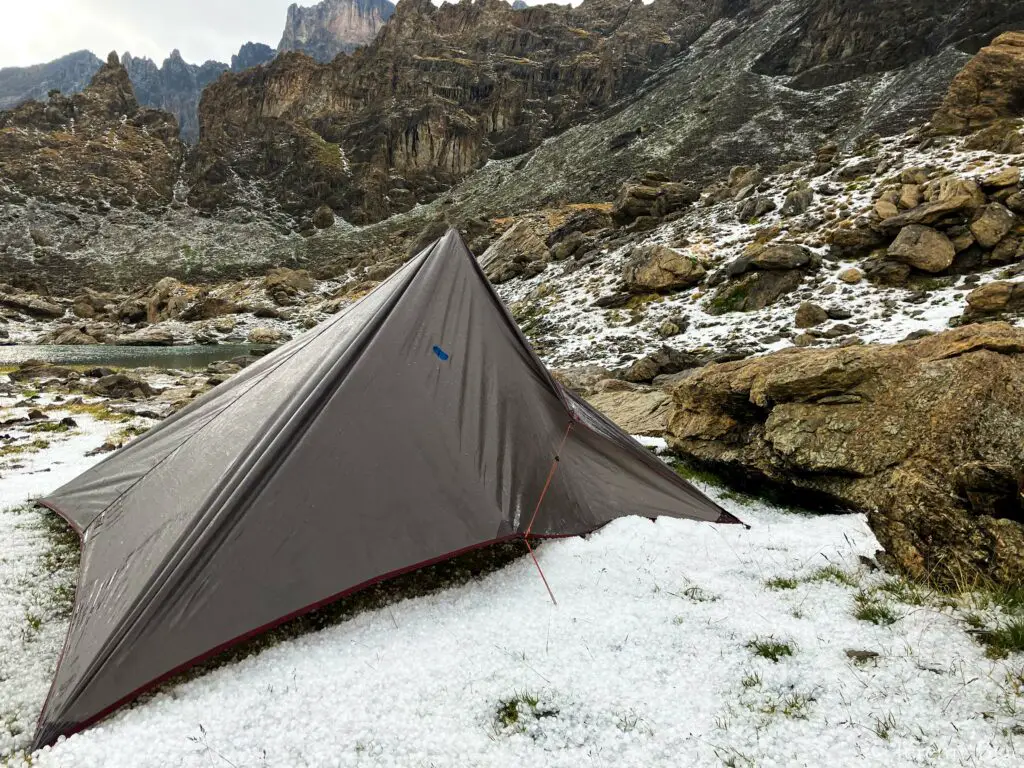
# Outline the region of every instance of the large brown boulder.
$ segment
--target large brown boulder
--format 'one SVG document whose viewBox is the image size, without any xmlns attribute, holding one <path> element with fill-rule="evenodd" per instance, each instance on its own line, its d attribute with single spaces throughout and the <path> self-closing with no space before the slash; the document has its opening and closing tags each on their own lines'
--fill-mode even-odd
<svg viewBox="0 0 1024 768">
<path fill-rule="evenodd" d="M 970 224 L 970 229 L 979 245 L 985 248 L 992 248 L 1010 232 L 1016 222 L 1016 217 L 1005 207 L 998 203 L 991 203 L 981 210 L 980 215 Z"/>
<path fill-rule="evenodd" d="M 531 221 L 524 219 L 517 222 L 504 233 L 480 258 L 486 275 L 491 282 L 496 285 L 518 277 L 531 277 L 541 273 L 551 258 L 551 254 L 536 225 Z"/>
<path fill-rule="evenodd" d="M 1005 32 L 973 57 L 951 83 L 945 99 L 932 118 L 933 130 L 943 134 L 963 134 L 983 128 L 1003 119 L 1022 116 L 1024 110 L 1024 31 Z"/>
<path fill-rule="evenodd" d="M 587 397 L 588 402 L 602 412 L 627 433 L 634 435 L 655 436 L 664 436 L 672 406 L 670 395 L 662 390 L 630 384 L 626 382 L 612 380 L 601 383 L 599 390 Z"/>
<path fill-rule="evenodd" d="M 991 318 L 1006 312 L 1017 312 L 1024 311 L 1024 282 L 994 281 L 981 286 L 970 293 L 966 298 L 968 306 L 963 318 L 968 321 L 983 317 Z"/>
<path fill-rule="evenodd" d="M 772 304 L 798 288 L 803 281 L 804 273 L 798 269 L 749 272 L 737 280 L 728 282 L 720 287 L 707 303 L 706 310 L 709 314 L 718 315 L 736 311 L 756 311 Z"/>
<path fill-rule="evenodd" d="M 675 250 L 662 245 L 652 245 L 638 248 L 634 251 L 630 260 L 625 267 L 623 277 L 627 290 L 637 293 L 646 293 L 654 291 L 671 291 L 693 286 L 699 283 L 705 275 L 705 270 L 698 261 Z"/>
<path fill-rule="evenodd" d="M 895 241 L 889 247 L 888 254 L 891 258 L 923 271 L 934 273 L 943 271 L 951 265 L 956 253 L 954 245 L 945 234 L 924 225 L 910 225 L 901 230 Z"/>
<path fill-rule="evenodd" d="M 670 444 L 683 455 L 737 476 L 768 481 L 809 495 L 830 507 L 863 511 L 888 554 L 909 575 L 948 584 L 987 579 L 1006 584 L 1024 583 L 1024 511 L 1016 482 L 1024 470 L 1024 330 L 1000 322 L 967 326 L 913 342 L 832 349 L 790 350 L 737 362 L 707 366 L 673 389 L 674 411 L 670 421 Z"/>
</svg>

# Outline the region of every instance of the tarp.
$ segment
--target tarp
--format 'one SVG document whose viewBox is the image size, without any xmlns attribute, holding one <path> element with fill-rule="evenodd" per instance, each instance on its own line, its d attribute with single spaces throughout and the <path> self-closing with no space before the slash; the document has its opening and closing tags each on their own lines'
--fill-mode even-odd
<svg viewBox="0 0 1024 768">
<path fill-rule="evenodd" d="M 83 537 L 81 571 L 68 636 L 35 735 L 36 748 L 81 729 L 161 680 L 241 640 L 387 576 L 506 538 L 583 534 L 625 514 L 737 522 L 601 415 L 557 384 L 533 352 L 456 231 L 449 231 L 359 302 L 257 362 L 41 501 L 66 519 Z"/>
</svg>

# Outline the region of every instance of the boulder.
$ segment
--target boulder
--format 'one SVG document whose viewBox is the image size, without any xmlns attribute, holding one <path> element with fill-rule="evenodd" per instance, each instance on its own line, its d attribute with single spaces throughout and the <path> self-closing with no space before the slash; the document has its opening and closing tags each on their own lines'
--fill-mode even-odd
<svg viewBox="0 0 1024 768">
<path fill-rule="evenodd" d="M 181 321 L 189 322 L 215 319 L 227 315 L 234 314 L 240 312 L 240 307 L 226 298 L 214 297 L 203 293 L 180 314 Z"/>
<path fill-rule="evenodd" d="M 92 345 L 101 343 L 98 340 L 89 335 L 82 329 L 73 327 L 63 328 L 51 335 L 52 341 L 48 342 L 57 345 Z"/>
<path fill-rule="evenodd" d="M 622 377 L 625 381 L 635 383 L 648 383 L 652 381 L 658 376 L 677 373 L 707 364 L 709 357 L 705 352 L 693 352 L 675 349 L 667 346 L 662 346 L 659 350 L 636 361 L 626 370 Z"/>
<path fill-rule="evenodd" d="M 826 237 L 830 247 L 830 256 L 837 259 L 851 259 L 863 257 L 885 243 L 885 238 L 879 233 L 872 229 L 865 227 L 856 228 L 850 227 L 840 227 L 830 232 Z"/>
<path fill-rule="evenodd" d="M 18 368 L 7 375 L 13 383 L 37 379 L 57 379 L 70 380 L 80 378 L 80 374 L 74 370 L 36 360 L 29 360 L 20 364 Z"/>
<path fill-rule="evenodd" d="M 283 305 L 294 303 L 294 299 L 298 294 L 312 290 L 315 284 L 307 270 L 296 270 L 280 267 L 270 270 L 264 278 L 263 285 L 266 294 L 273 299 L 276 304 Z"/>
<path fill-rule="evenodd" d="M 966 298 L 968 307 L 963 318 L 972 320 L 980 316 L 992 316 L 1007 312 L 1024 311 L 1024 282 L 995 281 L 984 284 L 972 291 Z"/>
<path fill-rule="evenodd" d="M 943 271 L 951 265 L 956 254 L 953 244 L 945 234 L 926 226 L 918 225 L 909 225 L 902 229 L 896 239 L 889 247 L 887 252 L 890 257 L 920 270 L 933 273 Z"/>
<path fill-rule="evenodd" d="M 764 195 L 759 195 L 745 199 L 736 205 L 736 211 L 737 220 L 743 223 L 750 223 L 770 212 L 775 210 L 776 205 L 772 198 Z"/>
<path fill-rule="evenodd" d="M 965 134 L 980 129 L 1007 118 L 1020 117 L 1024 103 L 1024 32 L 1015 31 L 1002 33 L 974 56 L 953 80 L 942 103 L 932 117 L 932 130 L 941 134 Z"/>
<path fill-rule="evenodd" d="M 101 378 L 86 389 L 89 394 L 118 399 L 122 398 L 139 399 L 145 397 L 150 397 L 159 393 L 145 381 L 122 373 L 115 373 Z"/>
<path fill-rule="evenodd" d="M 0 306 L 4 306 L 38 319 L 53 319 L 62 317 L 65 311 L 62 307 L 33 294 L 6 294 L 0 293 Z"/>
<path fill-rule="evenodd" d="M 786 195 L 781 211 L 781 215 L 785 217 L 800 215 L 806 212 L 812 203 L 814 198 L 814 191 L 807 183 L 800 181 Z"/>
<path fill-rule="evenodd" d="M 695 258 L 682 254 L 675 250 L 662 245 L 642 246 L 634 250 L 629 261 L 624 268 L 623 278 L 627 291 L 635 293 L 648 293 L 654 291 L 671 291 L 693 286 L 699 283 L 705 275 L 705 270 Z"/>
<path fill-rule="evenodd" d="M 313 214 L 312 219 L 313 226 L 319 229 L 326 229 L 331 227 L 335 222 L 335 216 L 333 211 L 328 205 L 320 205 Z"/>
<path fill-rule="evenodd" d="M 803 280 L 803 272 L 799 270 L 784 270 L 756 271 L 745 274 L 739 280 L 731 281 L 720 287 L 707 303 L 706 310 L 709 314 L 718 315 L 736 311 L 752 311 L 761 309 L 772 304 L 780 298 L 796 289 Z"/>
<path fill-rule="evenodd" d="M 247 339 L 249 343 L 259 345 L 276 345 L 288 340 L 290 337 L 286 333 L 272 328 L 264 327 L 258 327 L 251 330 L 248 334 Z"/>
<path fill-rule="evenodd" d="M 157 323 L 167 319 L 175 319 L 192 301 L 199 289 L 186 285 L 171 277 L 165 277 L 156 283 L 147 299 L 147 310 L 146 321 L 150 323 Z"/>
<path fill-rule="evenodd" d="M 914 224 L 930 225 L 950 216 L 972 212 L 985 205 L 986 197 L 974 181 L 953 176 L 946 176 L 928 185 L 928 201 L 912 209 L 877 222 L 873 225 L 883 234 L 892 234 L 909 225 Z"/>
<path fill-rule="evenodd" d="M 1024 519 L 1019 498 L 1004 492 L 998 505 L 986 496 L 1007 484 L 983 479 L 1017 477 L 1024 471 L 1024 398 L 1005 395 L 1024 392 L 1024 331 L 1001 322 L 967 326 L 911 342 L 830 349 L 792 349 L 748 360 L 703 368 L 674 387 L 669 443 L 683 455 L 737 477 L 766 481 L 810 496 L 816 507 L 865 511 L 872 529 L 895 563 L 912 576 L 958 587 L 979 580 L 1019 586 L 1024 567 Z"/>
<path fill-rule="evenodd" d="M 172 346 L 175 342 L 175 338 L 172 332 L 162 327 L 155 325 L 127 334 L 115 337 L 111 343 L 118 346 Z"/>
<path fill-rule="evenodd" d="M 641 217 L 661 218 L 671 213 L 681 210 L 700 199 L 700 194 L 696 189 L 683 184 L 672 182 L 664 182 L 649 176 L 641 181 L 631 181 L 622 186 L 613 203 L 611 218 L 616 225 L 624 226 Z"/>
<path fill-rule="evenodd" d="M 868 280 L 876 284 L 887 286 L 902 286 L 908 281 L 911 271 L 910 265 L 902 262 L 889 259 L 879 258 L 881 259 L 871 259 L 864 263 L 864 273 Z"/>
<path fill-rule="evenodd" d="M 791 243 L 782 243 L 769 246 L 758 252 L 751 258 L 749 263 L 752 268 L 763 270 L 786 270 L 795 269 L 807 266 L 817 266 L 817 261 L 814 255 L 807 249 L 802 246 Z"/>
<path fill-rule="evenodd" d="M 970 230 L 978 244 L 984 248 L 992 248 L 1011 230 L 1016 222 L 1016 216 L 1000 203 L 991 203 L 982 209 L 977 217 L 970 223 Z"/>
<path fill-rule="evenodd" d="M 672 405 L 671 397 L 662 390 L 636 386 L 625 388 L 609 388 L 591 395 L 587 399 L 590 404 L 602 412 L 628 434 L 660 437 L 665 434 Z"/>
<path fill-rule="evenodd" d="M 851 285 L 859 283 L 864 279 L 864 275 L 863 271 L 855 267 L 850 267 L 840 272 L 837 276 L 840 281 Z"/>
<path fill-rule="evenodd" d="M 480 256 L 480 261 L 489 280 L 496 285 L 506 282 L 517 277 L 534 276 L 540 273 L 551 259 L 551 255 L 544 240 L 539 235 L 535 223 L 523 218 L 514 224 Z"/>
<path fill-rule="evenodd" d="M 1019 167 L 1009 166 L 986 175 L 981 181 L 981 187 L 985 190 L 997 190 L 1002 188 L 1011 187 L 1018 185 L 1021 179 L 1021 172 Z"/>
<path fill-rule="evenodd" d="M 815 304 L 808 302 L 803 302 L 798 308 L 795 315 L 795 324 L 797 328 L 807 328 L 814 327 L 826 322 L 830 319 L 829 313 L 823 308 Z"/>
</svg>

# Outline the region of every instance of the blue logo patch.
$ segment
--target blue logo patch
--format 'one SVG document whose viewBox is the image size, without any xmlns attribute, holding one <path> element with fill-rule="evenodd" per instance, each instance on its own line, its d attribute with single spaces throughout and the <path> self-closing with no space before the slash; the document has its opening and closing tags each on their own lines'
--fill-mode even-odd
<svg viewBox="0 0 1024 768">
<path fill-rule="evenodd" d="M 449 358 L 449 354 L 444 351 L 440 346 L 434 345 L 433 348 L 433 353 L 442 361 L 447 361 Z"/>
</svg>

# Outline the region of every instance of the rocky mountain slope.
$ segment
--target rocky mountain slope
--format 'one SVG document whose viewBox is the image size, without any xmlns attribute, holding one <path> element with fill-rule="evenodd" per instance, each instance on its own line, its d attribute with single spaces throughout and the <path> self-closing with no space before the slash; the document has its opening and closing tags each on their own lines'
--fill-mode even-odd
<svg viewBox="0 0 1024 768">
<path fill-rule="evenodd" d="M 405 257 L 423 231 L 485 219 L 570 203 L 597 203 L 612 199 L 623 179 L 651 170 L 695 184 L 721 179 L 734 164 L 760 165 L 762 173 L 811 157 L 824 142 L 834 141 L 836 155 L 854 153 L 856 137 L 894 133 L 928 118 L 969 56 L 962 51 L 1024 15 L 1021 3 L 939 2 L 940 17 L 925 25 L 934 4 L 904 1 L 897 10 L 915 23 L 878 25 L 877 18 L 894 20 L 883 2 L 858 11 L 845 3 L 660 0 L 647 6 L 620 0 L 589 0 L 576 9 L 555 6 L 514 10 L 497 0 L 436 8 L 429 3 L 405 0 L 371 46 L 325 65 L 293 52 L 247 72 L 225 76 L 207 90 L 201 109 L 208 134 L 187 158 L 177 182 L 180 195 L 159 212 L 118 206 L 99 213 L 94 206 L 69 207 L 42 188 L 25 196 L 28 207 L 5 209 L 0 228 L 10 233 L 2 257 L 13 270 L 72 283 L 93 280 L 131 288 L 170 275 L 195 280 L 223 279 L 282 264 L 311 267 L 325 275 L 391 267 Z M 827 6 L 840 24 L 835 30 L 819 21 L 801 33 L 804 58 L 780 64 L 777 41 Z M 54 242 L 67 268 L 59 278 L 36 263 L 36 246 L 24 232 L 36 228 Z M 850 59 L 839 83 L 822 86 L 805 80 L 827 60 L 841 60 Z M 862 41 L 877 33 L 888 41 L 875 50 Z M 345 223 L 373 221 L 397 211 L 376 225 L 353 228 Z"/>
<path fill-rule="evenodd" d="M 76 93 L 83 89 L 103 62 L 91 52 L 85 50 L 72 53 L 50 62 L 27 67 L 7 67 L 0 69 L 0 109 L 9 109 L 28 100 L 38 100 L 46 98 L 50 91 L 57 90 L 67 94 Z"/>
<path fill-rule="evenodd" d="M 215 127 L 200 145 L 191 202 L 206 211 L 231 205 L 253 185 L 262 185 L 288 212 L 310 212 L 324 203 L 353 223 L 373 222 L 431 200 L 472 176 L 453 202 L 486 214 L 522 210 L 539 202 L 584 201 L 608 196 L 622 178 L 650 167 L 703 182 L 739 162 L 775 164 L 804 156 L 827 136 L 847 143 L 860 134 L 898 132 L 931 114 L 971 47 L 1024 18 L 1024 5 L 968 0 L 921 3 L 730 0 L 658 0 L 648 5 L 611 0 L 590 0 L 576 8 L 545 6 L 516 11 L 499 0 L 434 7 L 430 2 L 403 0 L 382 34 L 358 56 L 322 65 L 284 56 L 268 68 L 218 82 L 201 104 L 201 121 Z"/>
<path fill-rule="evenodd" d="M 277 50 L 303 52 L 321 62 L 331 61 L 340 53 L 347 53 L 369 43 L 394 12 L 396 6 L 389 0 L 323 0 L 312 7 L 301 7 L 295 2 L 288 9 L 285 28 Z"/>
</svg>

